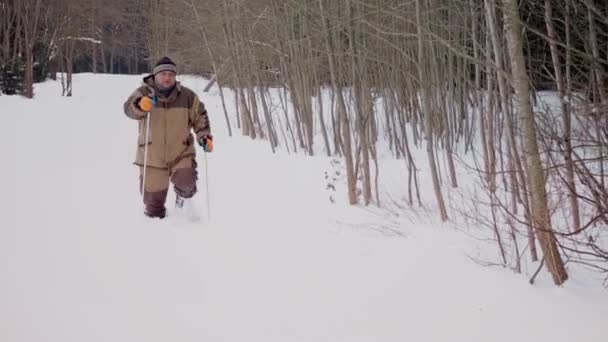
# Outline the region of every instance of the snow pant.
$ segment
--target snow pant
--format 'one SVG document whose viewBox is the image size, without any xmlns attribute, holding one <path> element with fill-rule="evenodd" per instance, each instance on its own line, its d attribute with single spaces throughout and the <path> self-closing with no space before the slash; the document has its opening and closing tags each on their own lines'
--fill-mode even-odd
<svg viewBox="0 0 608 342">
<path fill-rule="evenodd" d="M 150 217 L 155 217 L 164 218 L 166 214 L 165 204 L 170 183 L 173 183 L 175 194 L 183 198 L 190 198 L 196 194 L 197 190 L 196 186 L 197 176 L 197 164 L 193 157 L 186 157 L 167 168 L 147 167 L 145 189 L 143 189 L 143 172 L 144 168 L 140 166 L 140 191 L 143 191 L 143 200 L 145 207 L 145 214 Z"/>
</svg>

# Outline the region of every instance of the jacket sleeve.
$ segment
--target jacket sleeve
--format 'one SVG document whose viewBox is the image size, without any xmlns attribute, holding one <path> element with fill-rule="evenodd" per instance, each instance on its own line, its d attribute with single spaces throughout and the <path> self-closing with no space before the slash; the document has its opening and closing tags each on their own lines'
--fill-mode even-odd
<svg viewBox="0 0 608 342">
<path fill-rule="evenodd" d="M 124 111 L 127 116 L 128 117 L 135 120 L 140 120 L 146 117 L 146 112 L 142 111 L 138 106 L 139 101 L 144 95 L 141 90 L 141 88 L 137 88 L 128 98 L 124 104 Z"/>
<path fill-rule="evenodd" d="M 204 136 L 208 136 L 211 132 L 210 127 L 210 123 L 207 111 L 203 103 L 199 100 L 198 96 L 195 96 L 193 102 L 192 106 L 190 110 L 190 122 L 192 123 L 192 127 L 195 133 L 198 140 Z"/>
</svg>

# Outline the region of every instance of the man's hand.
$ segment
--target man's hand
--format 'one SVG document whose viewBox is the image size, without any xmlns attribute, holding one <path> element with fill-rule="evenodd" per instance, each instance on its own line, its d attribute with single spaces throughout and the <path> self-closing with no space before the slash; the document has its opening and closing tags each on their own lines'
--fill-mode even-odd
<svg viewBox="0 0 608 342">
<path fill-rule="evenodd" d="M 197 140 L 199 144 L 203 149 L 206 152 L 212 152 L 214 147 L 213 140 L 213 136 L 210 134 L 201 134 L 197 136 Z"/>
<path fill-rule="evenodd" d="M 151 112 L 154 106 L 154 102 L 153 99 L 147 96 L 143 96 L 139 101 L 138 105 L 141 110 L 145 112 Z"/>
</svg>

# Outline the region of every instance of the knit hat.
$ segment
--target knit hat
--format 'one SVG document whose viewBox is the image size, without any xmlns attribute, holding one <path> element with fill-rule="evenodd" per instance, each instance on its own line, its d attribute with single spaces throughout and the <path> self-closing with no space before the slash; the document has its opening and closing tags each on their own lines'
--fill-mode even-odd
<svg viewBox="0 0 608 342">
<path fill-rule="evenodd" d="M 163 71 L 171 71 L 176 74 L 177 72 L 177 68 L 175 62 L 173 62 L 170 58 L 165 56 L 158 61 L 155 66 L 152 74 L 155 75 Z"/>
</svg>

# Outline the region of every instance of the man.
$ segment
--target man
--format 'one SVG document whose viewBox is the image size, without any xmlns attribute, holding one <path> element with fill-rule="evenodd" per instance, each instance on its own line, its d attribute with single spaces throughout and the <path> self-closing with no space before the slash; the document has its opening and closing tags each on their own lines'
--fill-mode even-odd
<svg viewBox="0 0 608 342">
<path fill-rule="evenodd" d="M 210 131 L 210 124 L 208 115 L 204 105 L 193 91 L 176 82 L 177 65 L 168 57 L 163 57 L 155 66 L 151 75 L 145 77 L 142 85 L 131 94 L 124 104 L 125 114 L 130 118 L 139 121 L 139 133 L 135 164 L 140 167 L 140 189 L 143 193 L 144 213 L 149 217 L 163 219 L 166 214 L 165 204 L 170 183 L 173 183 L 176 196 L 176 208 L 192 208 L 191 198 L 196 194 L 197 168 L 195 157 L 193 130 L 196 136 L 196 142 L 203 147 L 205 152 L 211 152 L 213 148 L 213 137 Z M 147 133 L 147 122 L 148 112 L 150 117 L 149 130 Z M 143 161 L 147 146 L 147 161 Z"/>
</svg>

